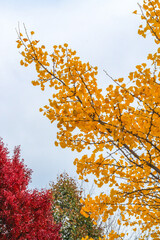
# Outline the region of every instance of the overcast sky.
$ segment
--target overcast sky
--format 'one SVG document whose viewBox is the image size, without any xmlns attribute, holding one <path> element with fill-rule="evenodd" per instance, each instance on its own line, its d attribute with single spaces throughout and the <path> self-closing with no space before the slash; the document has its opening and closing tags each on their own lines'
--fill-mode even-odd
<svg viewBox="0 0 160 240">
<path fill-rule="evenodd" d="M 136 0 L 54 0 L 49 1 L 27 0 L 29 1 L 12 0 L 4 1 L 0 0 L 0 30 L 1 34 L 0 43 L 0 135 L 12 154 L 14 146 L 21 145 L 21 155 L 24 160 L 26 165 L 33 170 L 31 187 L 41 188 L 48 187 L 49 182 L 55 180 L 57 175 L 63 172 L 64 170 L 72 176 L 76 176 L 76 169 L 73 165 L 73 159 L 79 155 L 75 152 L 72 152 L 68 149 L 62 149 L 53 145 L 56 138 L 56 125 L 51 123 L 39 112 L 39 108 L 47 103 L 50 93 L 40 91 L 40 87 L 33 87 L 31 81 L 35 79 L 36 75 L 33 67 L 23 68 L 18 64 L 21 58 L 16 47 L 16 42 L 17 38 L 15 29 L 19 21 L 22 31 L 24 22 L 29 32 L 34 29 L 36 39 L 40 39 L 43 44 L 49 49 L 56 44 L 62 44 L 66 41 L 73 50 L 74 48 L 83 61 L 88 61 L 94 66 L 99 66 L 99 73 L 98 77 L 101 86 L 106 86 L 111 83 L 104 73 L 103 69 L 107 70 L 114 78 L 121 77 L 126 77 L 130 71 L 134 71 L 134 66 L 146 61 L 147 53 L 153 51 L 153 45 L 150 38 L 144 39 L 137 34 L 138 27 L 140 20 L 138 16 L 131 13 L 138 8 Z"/>
</svg>

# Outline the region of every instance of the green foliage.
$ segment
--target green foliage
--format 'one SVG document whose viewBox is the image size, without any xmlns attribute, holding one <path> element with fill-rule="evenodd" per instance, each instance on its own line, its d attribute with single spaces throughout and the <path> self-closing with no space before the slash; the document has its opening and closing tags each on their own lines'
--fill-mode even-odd
<svg viewBox="0 0 160 240">
<path fill-rule="evenodd" d="M 62 223 L 61 231 L 63 240 L 79 240 L 84 236 L 88 235 L 90 237 L 94 238 L 95 240 L 102 236 L 102 229 L 98 227 L 93 222 L 90 218 L 86 218 L 80 213 L 82 205 L 80 202 L 80 200 L 82 196 L 82 191 L 79 190 L 76 181 L 72 178 L 66 173 L 64 173 L 57 177 L 57 183 L 52 182 L 54 183 L 51 184 L 53 195 L 53 199 L 54 203 L 53 208 L 53 214 L 54 218 L 57 223 Z"/>
</svg>

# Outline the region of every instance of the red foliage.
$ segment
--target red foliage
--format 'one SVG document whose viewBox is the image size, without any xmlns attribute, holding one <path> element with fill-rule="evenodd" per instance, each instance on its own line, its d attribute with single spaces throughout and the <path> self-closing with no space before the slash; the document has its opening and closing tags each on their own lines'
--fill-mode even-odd
<svg viewBox="0 0 160 240">
<path fill-rule="evenodd" d="M 60 240 L 60 233 L 59 235 L 60 226 L 54 223 L 51 211 L 51 195 L 48 190 L 42 191 L 35 190 L 31 191 L 27 189 L 31 176 L 31 171 L 24 165 L 23 161 L 20 161 L 20 147 L 15 148 L 14 155 L 11 160 L 8 156 L 8 150 L 4 146 L 3 142 L 0 139 L 0 239 L 5 240 L 5 239 L 36 240 L 47 239 Z"/>
</svg>

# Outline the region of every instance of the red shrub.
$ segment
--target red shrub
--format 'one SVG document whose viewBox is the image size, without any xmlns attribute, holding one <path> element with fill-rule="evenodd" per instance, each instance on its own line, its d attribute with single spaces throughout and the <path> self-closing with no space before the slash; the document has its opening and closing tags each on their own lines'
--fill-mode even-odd
<svg viewBox="0 0 160 240">
<path fill-rule="evenodd" d="M 30 191 L 27 189 L 31 176 L 31 171 L 24 165 L 23 161 L 20 161 L 20 147 L 15 148 L 14 155 L 12 158 L 9 158 L 7 148 L 5 148 L 3 143 L 0 139 L 0 239 L 6 239 L 35 240 L 40 239 L 47 240 L 51 239 L 56 240 L 61 240 L 59 232 L 60 228 L 60 225 L 55 224 L 52 216 L 51 209 L 51 193 L 47 190 L 40 191 L 36 190 Z"/>
</svg>

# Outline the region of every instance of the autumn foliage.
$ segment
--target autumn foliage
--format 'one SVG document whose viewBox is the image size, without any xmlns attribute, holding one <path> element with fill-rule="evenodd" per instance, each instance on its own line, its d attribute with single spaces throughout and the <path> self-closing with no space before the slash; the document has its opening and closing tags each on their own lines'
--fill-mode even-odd
<svg viewBox="0 0 160 240">
<path fill-rule="evenodd" d="M 20 151 L 19 147 L 15 149 L 13 158 L 9 158 L 7 148 L 5 148 L 3 143 L 4 142 L 0 141 L 0 239 L 5 240 L 13 240 L 17 239 L 24 240 L 42 240 L 46 239 L 61 240 L 59 232 L 61 226 L 54 223 L 51 210 L 51 193 L 48 191 L 40 191 L 36 190 L 30 191 L 27 189 L 29 181 L 31 177 L 31 170 L 28 169 L 20 159 Z"/>
<path fill-rule="evenodd" d="M 156 52 L 148 54 L 148 58 L 146 63 L 138 64 L 134 72 L 129 73 L 128 79 L 114 79 L 106 73 L 110 80 L 113 84 L 108 83 L 105 94 L 98 86 L 96 76 L 98 72 L 97 67 L 93 67 L 88 63 L 84 63 L 77 57 L 76 52 L 70 49 L 67 44 L 57 46 L 53 46 L 53 53 L 48 53 L 45 49 L 44 45 L 40 46 L 38 41 L 33 39 L 26 33 L 25 38 L 19 31 L 18 48 L 22 48 L 21 53 L 23 58 L 20 63 L 25 66 L 34 63 L 37 73 L 37 79 L 32 81 L 33 85 L 39 85 L 43 91 L 48 84 L 53 90 L 53 95 L 48 104 L 39 110 L 52 122 L 56 121 L 58 130 L 55 146 L 59 145 L 63 148 L 68 147 L 79 152 L 85 149 L 91 148 L 92 152 L 89 156 L 85 154 L 81 159 L 75 159 L 74 163 L 77 167 L 77 172 L 81 178 L 85 178 L 89 174 L 95 175 L 95 183 L 100 187 L 106 185 L 109 190 L 100 194 L 94 198 L 88 196 L 84 203 L 83 214 L 97 220 L 100 214 L 104 221 L 118 209 L 122 211 L 122 223 L 128 225 L 133 226 L 137 224 L 141 227 L 142 232 L 149 231 L 153 239 L 160 239 L 160 175 L 160 46 L 160 4 L 159 0 L 144 0 L 142 6 L 139 5 L 139 14 L 141 15 L 142 23 L 139 28 L 138 33 L 146 38 L 146 32 L 152 35 L 157 48 Z M 145 239 L 142 233 L 141 239 Z M 31 31 L 31 36 L 35 33 Z"/>
</svg>

